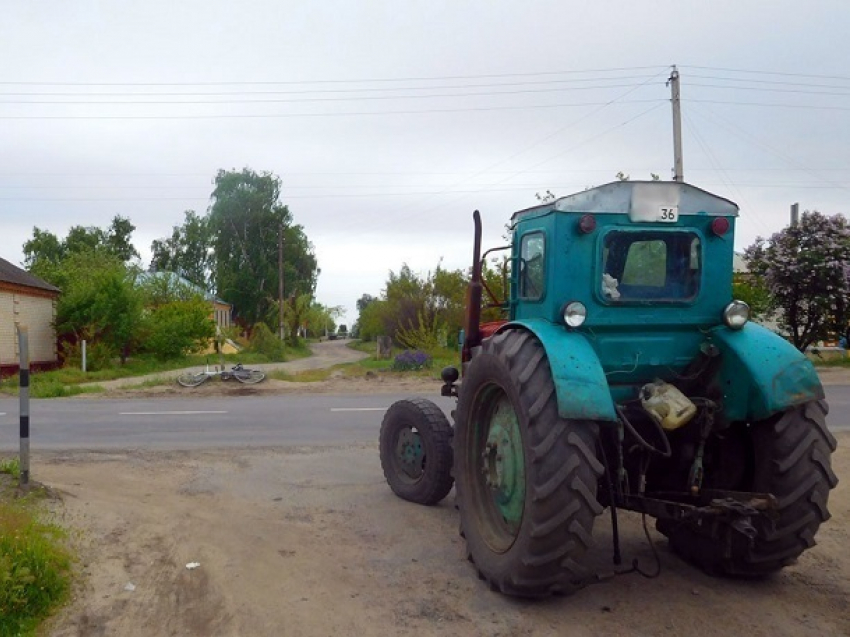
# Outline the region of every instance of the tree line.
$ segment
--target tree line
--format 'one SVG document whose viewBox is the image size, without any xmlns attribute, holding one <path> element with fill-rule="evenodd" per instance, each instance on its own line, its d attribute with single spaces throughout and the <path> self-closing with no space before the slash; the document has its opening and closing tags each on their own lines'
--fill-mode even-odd
<svg viewBox="0 0 850 637">
<path fill-rule="evenodd" d="M 108 228 L 73 226 L 64 238 L 35 226 L 32 237 L 23 246 L 25 269 L 63 290 L 57 304 L 56 330 L 66 354 L 72 356 L 82 339 L 88 340 L 94 360 L 120 356 L 123 360 L 132 353 L 150 353 L 163 358 L 177 357 L 204 346 L 215 333 L 210 297 L 216 297 L 232 305 L 235 323 L 248 335 L 258 328 L 266 333 L 277 333 L 280 313 L 279 288 L 279 241 L 283 245 L 284 323 L 289 342 L 296 345 L 301 334 L 323 330 L 338 316 L 338 308 L 326 308 L 313 299 L 319 271 L 313 245 L 281 199 L 281 181 L 276 175 L 246 170 L 217 172 L 209 208 L 203 215 L 187 209 L 182 224 L 174 226 L 170 235 L 153 241 L 151 263 L 145 268 L 131 239 L 135 227 L 129 219 L 116 214 Z"/>
</svg>

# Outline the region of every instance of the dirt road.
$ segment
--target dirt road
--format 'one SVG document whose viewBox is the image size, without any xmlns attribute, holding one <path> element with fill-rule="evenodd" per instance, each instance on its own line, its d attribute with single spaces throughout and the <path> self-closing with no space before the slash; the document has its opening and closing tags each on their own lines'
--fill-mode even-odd
<svg viewBox="0 0 850 637">
<path fill-rule="evenodd" d="M 487 591 L 466 561 L 451 498 L 430 509 L 397 500 L 383 482 L 376 446 L 348 448 L 148 454 L 73 453 L 39 457 L 34 461 L 40 478 L 64 495 L 58 510 L 65 524 L 81 531 L 83 581 L 73 605 L 55 620 L 52 636 L 107 635 L 136 636 L 169 635 L 372 636 L 401 635 L 697 635 L 800 636 L 850 635 L 850 578 L 848 481 L 841 483 L 831 498 L 832 520 L 820 529 L 819 544 L 795 565 L 767 582 L 740 582 L 709 578 L 678 560 L 653 530 L 662 566 L 661 576 L 651 581 L 633 573 L 588 588 L 574 596 L 527 604 Z M 653 558 L 636 517 L 628 517 L 623 534 L 624 555 L 652 571 Z M 607 518 L 600 516 L 597 525 L 599 563 L 608 569 Z M 848 475 L 850 435 L 843 435 L 835 463 L 839 476 Z"/>
<path fill-rule="evenodd" d="M 376 446 L 153 453 L 80 453 L 34 454 L 32 474 L 62 495 L 54 509 L 80 545 L 82 578 L 73 603 L 53 620 L 48 633 L 57 637 L 186 635 L 195 636 L 379 636 L 396 635 L 565 636 L 746 635 L 750 637 L 850 636 L 850 481 L 850 433 L 841 435 L 833 464 L 842 481 L 830 498 L 833 517 L 819 532 L 817 545 L 792 566 L 768 581 L 746 582 L 710 578 L 680 561 L 651 527 L 661 565 L 661 576 L 650 580 L 633 573 L 590 586 L 574 596 L 528 603 L 489 592 L 466 561 L 452 494 L 436 508 L 418 507 L 395 498 L 383 481 Z M 637 516 L 629 515 L 622 525 L 623 552 L 628 564 L 635 557 L 643 570 L 654 571 L 655 563 Z M 595 559 L 603 571 L 611 571 L 609 519 L 604 515 L 597 520 Z M 349 386 L 356 392 L 391 388 L 391 383 L 362 382 Z"/>
</svg>

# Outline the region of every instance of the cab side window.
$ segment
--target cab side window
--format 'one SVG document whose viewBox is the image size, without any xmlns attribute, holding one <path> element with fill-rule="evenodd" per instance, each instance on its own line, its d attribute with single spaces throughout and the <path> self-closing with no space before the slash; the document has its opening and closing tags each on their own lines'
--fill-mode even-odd
<svg viewBox="0 0 850 637">
<path fill-rule="evenodd" d="M 520 259 L 519 296 L 525 299 L 538 299 L 542 297 L 545 289 L 545 235 L 541 232 L 535 232 L 523 236 L 521 240 Z"/>
</svg>

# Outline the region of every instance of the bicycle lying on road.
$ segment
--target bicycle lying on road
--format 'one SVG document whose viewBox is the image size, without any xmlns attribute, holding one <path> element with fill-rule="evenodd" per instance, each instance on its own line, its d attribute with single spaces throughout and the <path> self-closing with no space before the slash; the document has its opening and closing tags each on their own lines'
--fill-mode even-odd
<svg viewBox="0 0 850 637">
<path fill-rule="evenodd" d="M 240 362 L 228 371 L 217 367 L 211 371 L 208 363 L 204 371 L 194 372 L 184 372 L 177 377 L 177 382 L 184 387 L 195 387 L 200 385 L 210 378 L 216 376 L 220 376 L 222 380 L 227 380 L 234 379 L 244 384 L 253 384 L 261 382 L 265 377 L 265 373 L 259 370 L 244 368 Z"/>
</svg>

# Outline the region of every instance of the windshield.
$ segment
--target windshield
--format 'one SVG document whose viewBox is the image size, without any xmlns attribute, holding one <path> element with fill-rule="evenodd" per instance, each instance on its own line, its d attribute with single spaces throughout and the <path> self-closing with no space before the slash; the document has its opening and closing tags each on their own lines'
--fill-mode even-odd
<svg viewBox="0 0 850 637">
<path fill-rule="evenodd" d="M 698 236 L 691 232 L 625 231 L 611 231 L 605 236 L 603 248 L 603 274 L 600 282 L 602 297 L 609 302 L 651 301 L 668 302 L 693 300 L 699 290 L 701 263 L 701 244 Z"/>
</svg>

